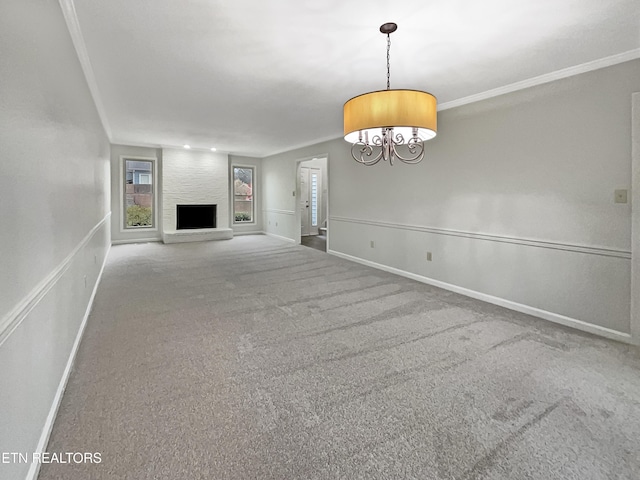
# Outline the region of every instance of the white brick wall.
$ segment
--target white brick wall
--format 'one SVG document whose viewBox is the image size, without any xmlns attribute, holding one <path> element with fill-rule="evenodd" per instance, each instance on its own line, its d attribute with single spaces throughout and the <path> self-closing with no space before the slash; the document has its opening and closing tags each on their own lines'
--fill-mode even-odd
<svg viewBox="0 0 640 480">
<path fill-rule="evenodd" d="M 163 229 L 165 233 L 176 231 L 176 204 L 217 204 L 217 228 L 229 228 L 229 179 L 228 158 L 227 154 L 186 150 L 170 149 L 164 149 L 162 170 L 163 180 Z"/>
</svg>

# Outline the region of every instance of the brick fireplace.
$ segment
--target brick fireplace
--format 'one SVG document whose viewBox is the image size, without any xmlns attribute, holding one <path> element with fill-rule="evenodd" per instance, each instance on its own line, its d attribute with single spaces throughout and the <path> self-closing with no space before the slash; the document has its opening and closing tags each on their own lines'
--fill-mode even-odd
<svg viewBox="0 0 640 480">
<path fill-rule="evenodd" d="M 233 232 L 230 227 L 229 204 L 229 177 L 228 156 L 224 154 L 189 150 L 165 149 L 163 155 L 163 241 L 167 243 L 186 242 L 233 238 Z M 178 229 L 178 205 L 195 206 L 215 205 L 215 220 L 212 227 L 208 226 L 201 228 L 194 226 Z M 188 208 L 184 211 L 190 210 L 204 212 L 198 208 Z"/>
</svg>

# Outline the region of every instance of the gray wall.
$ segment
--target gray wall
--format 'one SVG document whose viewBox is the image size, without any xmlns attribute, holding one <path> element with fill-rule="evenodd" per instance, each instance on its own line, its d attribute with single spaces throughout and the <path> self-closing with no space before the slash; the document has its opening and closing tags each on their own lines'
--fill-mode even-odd
<svg viewBox="0 0 640 480">
<path fill-rule="evenodd" d="M 108 250 L 110 234 L 109 209 L 109 143 L 91 97 L 58 2 L 29 0 L 3 0 L 0 4 L 0 170 L 0 217 L 2 221 L 0 234 L 0 452 L 34 452 L 44 445 L 59 396 L 66 369 Z M 0 479 L 24 479 L 32 464 L 0 464 Z"/>
<path fill-rule="evenodd" d="M 348 145 L 342 138 L 263 159 L 264 231 L 295 239 L 294 208 L 295 160 L 329 153 L 329 250 L 367 262 L 461 292 L 604 335 L 624 339 L 630 328 L 631 205 L 614 203 L 614 190 L 631 187 L 631 94 L 640 90 L 640 61 L 636 60 L 449 110 L 439 112 L 439 136 L 427 144 L 426 160 L 416 166 L 379 164 L 368 169 L 351 160 Z M 426 262 L 426 252 L 432 252 L 434 261 Z"/>
<path fill-rule="evenodd" d="M 144 241 L 162 241 L 162 222 L 163 218 L 162 205 L 162 148 L 156 148 L 119 145 L 113 144 L 110 150 L 110 168 L 112 181 L 111 186 L 111 239 L 114 244 L 139 242 Z M 156 217 L 158 225 L 154 229 L 130 229 L 125 231 L 122 227 L 124 223 L 121 190 L 121 169 L 120 156 L 129 157 L 141 157 L 156 158 L 156 183 L 154 187 L 157 193 L 156 208 L 158 209 Z"/>
</svg>

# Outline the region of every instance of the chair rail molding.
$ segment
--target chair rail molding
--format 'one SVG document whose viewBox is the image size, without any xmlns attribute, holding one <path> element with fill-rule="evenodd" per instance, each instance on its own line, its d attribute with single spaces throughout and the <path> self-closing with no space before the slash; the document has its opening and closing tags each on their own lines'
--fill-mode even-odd
<svg viewBox="0 0 640 480">
<path fill-rule="evenodd" d="M 263 212 L 266 213 L 273 213 L 285 215 L 295 215 L 295 211 L 291 210 L 273 209 L 263 209 Z"/>
<path fill-rule="evenodd" d="M 329 218 L 333 221 L 369 225 L 387 228 L 422 232 L 440 235 L 462 237 L 502 243 L 508 243 L 533 247 L 561 250 L 579 253 L 626 259 L 631 259 L 631 252 L 629 251 L 596 246 L 583 245 L 547 240 L 534 239 L 501 235 L 467 231 L 439 228 L 437 227 L 388 222 L 334 216 Z"/>
<path fill-rule="evenodd" d="M 30 293 L 23 298 L 15 307 L 0 319 L 0 347 L 10 335 L 56 284 L 68 269 L 76 255 L 87 245 L 95 234 L 111 217 L 111 212 L 108 212 L 89 232 L 83 239 L 54 270 L 32 289 Z"/>
</svg>

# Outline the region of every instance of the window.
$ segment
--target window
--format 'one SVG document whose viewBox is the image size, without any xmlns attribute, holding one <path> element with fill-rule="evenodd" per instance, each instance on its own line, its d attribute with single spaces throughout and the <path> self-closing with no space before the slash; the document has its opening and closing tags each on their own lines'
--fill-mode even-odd
<svg viewBox="0 0 640 480">
<path fill-rule="evenodd" d="M 318 173 L 312 173 L 311 176 L 311 226 L 315 227 L 318 226 Z"/>
<path fill-rule="evenodd" d="M 253 167 L 233 167 L 233 174 L 234 181 L 233 188 L 233 211 L 234 223 L 250 223 L 254 221 L 254 200 L 253 184 L 255 171 Z"/>
<path fill-rule="evenodd" d="M 153 160 L 133 159 L 123 159 L 124 200 L 124 229 L 153 228 L 154 224 L 155 195 L 153 182 L 155 162 Z"/>
</svg>

